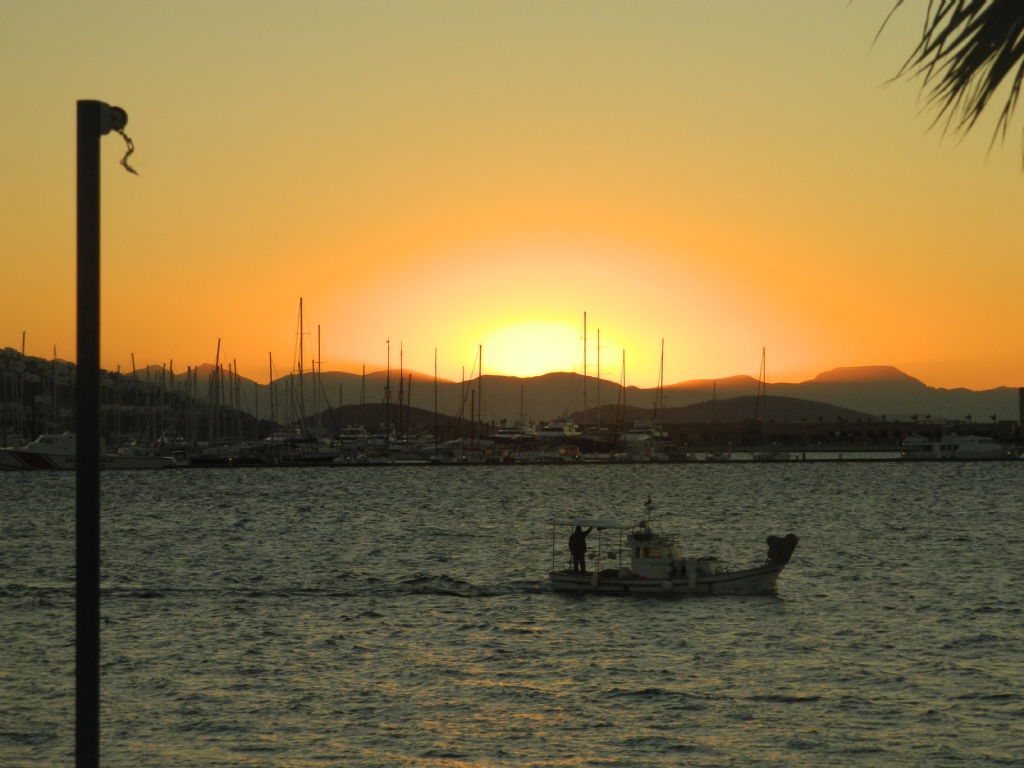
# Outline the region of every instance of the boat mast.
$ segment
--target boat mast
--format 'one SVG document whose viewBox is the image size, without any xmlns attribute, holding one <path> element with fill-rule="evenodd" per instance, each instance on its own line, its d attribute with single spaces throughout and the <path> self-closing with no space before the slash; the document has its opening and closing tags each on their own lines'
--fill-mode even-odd
<svg viewBox="0 0 1024 768">
<path fill-rule="evenodd" d="M 319 393 L 318 388 L 322 390 L 322 359 L 321 336 L 321 327 L 318 323 L 317 330 L 318 337 L 317 350 L 317 359 L 314 365 L 314 381 L 313 385 L 314 391 L 314 410 L 316 414 L 316 427 L 317 431 L 316 435 L 319 440 L 322 430 L 322 416 L 321 411 L 318 406 L 318 397 Z"/>
<path fill-rule="evenodd" d="M 237 359 L 233 359 L 233 394 L 235 417 L 237 439 L 244 440 L 242 416 L 241 415 L 241 388 L 237 364 Z"/>
<path fill-rule="evenodd" d="M 121 431 L 122 427 L 121 396 L 120 390 L 122 381 L 121 368 L 120 364 L 117 365 L 117 375 L 115 381 L 115 414 L 116 446 L 119 450 L 122 442 Z M 7 434 L 6 411 L 7 383 L 5 376 L 5 400 L 4 447 L 6 447 Z M 5 372 L 6 370 L 6 360 L 5 362 Z"/>
<path fill-rule="evenodd" d="M 362 366 L 362 374 L 360 396 L 360 406 L 365 405 L 365 400 L 366 388 L 365 386 L 366 382 L 365 363 Z"/>
<path fill-rule="evenodd" d="M 598 327 L 597 332 L 597 375 L 596 385 L 597 411 L 597 428 L 599 433 L 600 431 L 602 422 L 600 394 L 601 371 L 600 366 L 600 354 L 601 350 L 600 337 L 600 330 Z"/>
<path fill-rule="evenodd" d="M 478 348 L 479 363 L 478 376 L 478 414 L 480 422 L 480 437 L 483 438 L 483 429 L 484 423 L 483 419 L 482 398 L 482 344 L 480 344 Z"/>
<path fill-rule="evenodd" d="M 586 435 L 588 422 L 587 409 L 587 376 L 588 372 L 587 359 L 587 314 L 584 310 L 583 317 L 583 392 L 583 435 Z"/>
<path fill-rule="evenodd" d="M 302 434 L 304 438 L 308 437 L 308 433 L 304 405 L 304 321 L 303 300 L 300 296 L 299 319 L 299 374 L 298 378 L 299 394 L 299 414 L 301 422 Z"/>
<path fill-rule="evenodd" d="M 274 386 L 273 373 L 272 352 L 268 352 L 269 364 L 269 380 L 270 414 L 271 430 L 272 432 L 275 420 Z"/>
<path fill-rule="evenodd" d="M 388 449 L 390 445 L 390 400 L 391 396 L 390 383 L 390 341 L 388 337 L 387 342 L 387 372 L 385 388 L 386 417 L 385 430 L 385 449 Z"/>
<path fill-rule="evenodd" d="M 404 343 L 400 340 L 400 382 L 398 398 L 398 437 L 401 439 L 404 433 L 403 428 L 404 383 Z"/>
<path fill-rule="evenodd" d="M 461 430 L 462 421 L 464 413 L 464 409 L 466 396 L 465 391 L 465 370 L 463 364 L 462 369 L 462 378 L 460 386 L 461 397 L 458 415 L 457 432 L 460 442 L 463 438 L 463 434 Z"/>
<path fill-rule="evenodd" d="M 623 350 L 622 361 L 622 371 L 623 413 L 623 417 L 627 419 L 626 407 L 627 409 L 626 394 L 626 355 L 625 350 Z"/>
<path fill-rule="evenodd" d="M 759 372 L 757 393 L 755 403 L 754 428 L 757 429 L 759 416 L 760 416 L 762 437 L 762 445 L 766 443 L 765 413 L 766 407 L 766 360 L 765 349 L 763 346 L 762 351 L 762 357 Z M 762 399 L 765 401 L 762 405 Z"/>
<path fill-rule="evenodd" d="M 712 446 L 713 450 L 717 450 L 717 406 L 716 385 L 716 381 L 713 381 L 712 417 Z"/>
<path fill-rule="evenodd" d="M 435 457 L 436 459 L 438 444 L 438 425 L 437 394 L 438 390 L 437 373 L 437 349 L 435 345 L 434 356 L 434 422 L 435 444 Z"/>
<path fill-rule="evenodd" d="M 139 422 L 138 417 L 138 384 L 135 361 L 133 351 L 131 354 L 133 382 L 133 402 L 132 415 L 133 426 L 136 433 L 136 442 L 141 436 L 138 431 L 138 426 Z M 23 335 L 23 347 L 24 345 L 24 333 Z"/>
<path fill-rule="evenodd" d="M 763 346 L 762 353 L 762 390 L 764 402 L 762 409 L 762 444 L 767 447 L 767 376 L 766 351 Z"/>
<path fill-rule="evenodd" d="M 7 448 L 8 433 L 7 414 L 8 387 L 9 367 L 9 361 L 5 355 L 4 361 L 3 402 L 3 432 L 2 447 Z"/>
<path fill-rule="evenodd" d="M 177 413 L 178 409 L 177 404 L 177 398 L 173 397 L 176 391 L 173 363 L 171 358 L 169 366 L 168 403 L 170 412 L 168 422 L 168 429 L 172 428 L 176 434 L 178 424 Z"/>
<path fill-rule="evenodd" d="M 662 397 L 663 399 L 663 379 L 664 357 L 664 339 L 662 339 L 661 346 L 661 352 L 658 383 L 654 407 L 654 424 L 655 432 L 658 433 L 658 425 L 659 407 L 663 406 Z"/>
</svg>

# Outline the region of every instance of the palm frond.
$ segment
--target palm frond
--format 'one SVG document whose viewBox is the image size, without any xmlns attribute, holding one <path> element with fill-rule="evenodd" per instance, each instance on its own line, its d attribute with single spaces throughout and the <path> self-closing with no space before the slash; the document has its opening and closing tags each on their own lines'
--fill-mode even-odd
<svg viewBox="0 0 1024 768">
<path fill-rule="evenodd" d="M 947 129 L 965 133 L 973 128 L 1004 81 L 1009 81 L 1010 91 L 1001 109 L 993 138 L 1004 137 L 1017 103 L 1024 77 L 1024 0 L 929 0 L 922 38 L 897 76 L 921 77 L 930 103 L 938 109 L 937 121 L 945 121 Z M 906 1 L 897 0 L 894 11 Z"/>
</svg>

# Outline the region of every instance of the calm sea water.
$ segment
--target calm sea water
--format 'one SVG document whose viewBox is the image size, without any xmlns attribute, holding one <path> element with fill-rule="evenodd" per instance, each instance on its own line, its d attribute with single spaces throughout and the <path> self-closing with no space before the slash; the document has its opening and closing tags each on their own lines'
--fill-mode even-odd
<svg viewBox="0 0 1024 768">
<path fill-rule="evenodd" d="M 104 474 L 103 755 L 107 766 L 475 766 L 496 765 L 893 766 L 1024 765 L 1024 515 L 1024 462 L 987 464 L 870 464 L 179 471 Z M 73 475 L 0 473 L 0 765 L 69 765 L 73 739 Z M 632 519 L 650 492 L 665 529 L 679 532 L 689 554 L 713 554 L 741 565 L 763 560 L 766 534 L 794 531 L 803 539 L 774 597 L 663 599 L 552 594 L 546 583 L 553 544 L 548 520 L 581 513 Z M 556 544 L 560 564 L 569 556 L 560 531 Z"/>
</svg>

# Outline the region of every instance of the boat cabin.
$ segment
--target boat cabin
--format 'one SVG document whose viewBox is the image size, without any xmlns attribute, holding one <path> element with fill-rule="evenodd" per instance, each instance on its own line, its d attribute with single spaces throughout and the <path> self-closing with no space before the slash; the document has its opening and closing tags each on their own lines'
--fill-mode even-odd
<svg viewBox="0 0 1024 768">
<path fill-rule="evenodd" d="M 676 571 L 677 563 L 680 558 L 674 541 L 666 541 L 664 537 L 657 536 L 653 541 L 631 541 L 631 561 L 630 572 L 640 578 L 655 579 L 664 579 L 679 575 Z"/>
</svg>

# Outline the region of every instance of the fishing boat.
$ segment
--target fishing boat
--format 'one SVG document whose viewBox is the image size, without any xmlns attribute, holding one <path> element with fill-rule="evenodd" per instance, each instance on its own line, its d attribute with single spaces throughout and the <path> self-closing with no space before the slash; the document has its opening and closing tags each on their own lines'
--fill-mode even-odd
<svg viewBox="0 0 1024 768">
<path fill-rule="evenodd" d="M 651 504 L 648 500 L 645 518 L 633 524 L 624 524 L 612 519 L 583 518 L 552 523 L 552 568 L 548 576 L 555 591 L 619 594 L 686 595 L 746 595 L 775 594 L 776 579 L 790 560 L 799 540 L 795 534 L 767 537 L 768 552 L 763 564 L 741 569 L 733 569 L 714 557 L 687 557 L 680 553 L 677 535 L 663 533 L 650 517 Z M 588 559 L 594 569 L 579 573 L 569 567 L 557 568 L 560 548 L 556 531 L 566 526 L 592 530 L 598 535 L 588 550 Z"/>
<path fill-rule="evenodd" d="M 76 466 L 76 437 L 73 433 L 43 435 L 20 449 L 0 449 L 0 470 L 74 470 Z M 100 458 L 100 469 L 160 469 L 175 466 L 175 459 L 167 455 L 160 455 L 155 451 L 142 452 L 137 450 L 115 454 L 103 454 Z"/>
</svg>

